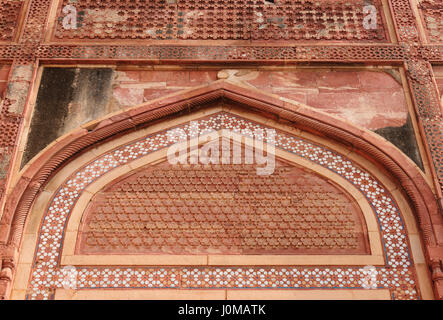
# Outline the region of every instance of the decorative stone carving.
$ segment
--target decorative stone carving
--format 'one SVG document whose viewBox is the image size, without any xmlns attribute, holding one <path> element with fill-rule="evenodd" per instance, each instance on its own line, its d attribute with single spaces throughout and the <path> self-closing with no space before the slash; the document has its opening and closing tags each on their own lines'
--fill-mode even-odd
<svg viewBox="0 0 443 320">
<path fill-rule="evenodd" d="M 306 170 L 279 162 L 275 172 L 270 176 L 257 176 L 254 165 L 170 165 L 166 162 L 143 170 L 108 187 L 97 195 L 85 214 L 83 227 L 79 232 L 79 254 L 141 253 L 148 254 L 347 254 L 364 254 L 367 250 L 367 241 L 359 207 L 345 192 L 324 178 Z"/>
</svg>

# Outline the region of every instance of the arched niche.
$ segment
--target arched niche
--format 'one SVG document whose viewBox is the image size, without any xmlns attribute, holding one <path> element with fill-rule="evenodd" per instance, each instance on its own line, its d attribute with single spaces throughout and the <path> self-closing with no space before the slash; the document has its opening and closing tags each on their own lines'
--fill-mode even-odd
<svg viewBox="0 0 443 320">
<path fill-rule="evenodd" d="M 291 298 L 302 298 L 298 289 L 303 288 L 307 297 L 318 298 L 338 297 L 347 298 L 381 298 L 411 299 L 431 296 L 430 283 L 425 265 L 420 236 L 410 207 L 397 183 L 349 146 L 341 145 L 332 140 L 262 116 L 237 104 L 228 104 L 223 101 L 168 121 L 160 121 L 146 128 L 122 135 L 86 151 L 61 169 L 44 187 L 33 206 L 24 236 L 19 263 L 19 276 L 15 280 L 13 297 L 44 298 L 150 298 L 161 297 L 214 298 L 219 294 L 230 299 L 260 294 Z M 109 185 L 127 175 L 136 174 L 141 168 L 164 161 L 168 145 L 164 135 L 169 128 L 184 126 L 192 120 L 204 120 L 215 125 L 214 129 L 253 127 L 273 128 L 277 130 L 276 156 L 295 167 L 301 167 L 331 182 L 357 204 L 364 220 L 361 225 L 368 243 L 367 252 L 347 254 L 302 254 L 218 254 L 214 255 L 146 254 L 77 254 L 75 248 L 82 216 L 91 200 Z M 75 265 L 79 281 L 76 292 L 61 288 L 60 269 L 67 265 Z M 373 290 L 364 290 L 365 268 L 372 265 L 377 272 L 378 288 Z M 249 145 L 245 138 L 243 144 Z"/>
</svg>

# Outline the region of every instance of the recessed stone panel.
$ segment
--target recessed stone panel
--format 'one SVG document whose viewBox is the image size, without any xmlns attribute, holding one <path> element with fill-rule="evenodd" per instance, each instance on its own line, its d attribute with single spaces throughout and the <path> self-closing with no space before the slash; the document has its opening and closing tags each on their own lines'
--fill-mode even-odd
<svg viewBox="0 0 443 320">
<path fill-rule="evenodd" d="M 255 165 L 171 165 L 167 162 L 149 167 L 118 182 L 98 193 L 83 218 L 84 222 L 79 234 L 78 254 L 128 254 L 132 253 L 155 254 L 350 254 L 367 254 L 367 243 L 363 217 L 356 202 L 341 189 L 326 179 L 308 170 L 278 161 L 275 172 L 268 176 L 257 175 Z"/>
</svg>

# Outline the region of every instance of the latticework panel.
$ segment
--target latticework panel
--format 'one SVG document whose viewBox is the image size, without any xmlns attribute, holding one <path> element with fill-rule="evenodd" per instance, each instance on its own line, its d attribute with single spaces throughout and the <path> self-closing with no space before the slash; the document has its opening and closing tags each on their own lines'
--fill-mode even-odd
<svg viewBox="0 0 443 320">
<path fill-rule="evenodd" d="M 0 41 L 13 41 L 16 33 L 20 14 L 24 1 L 18 1 L 0 0 Z"/>
<path fill-rule="evenodd" d="M 171 1 L 162 0 L 148 1 L 116 1 L 102 0 L 93 2 L 84 0 L 76 1 L 64 0 L 59 8 L 58 17 L 54 39 L 63 40 L 137 39 L 164 40 L 172 39 L 191 40 L 332 40 L 378 42 L 387 40 L 382 14 L 377 14 L 377 28 L 364 28 L 364 4 L 360 1 L 326 0 L 317 2 L 302 0 L 292 1 L 288 0 L 278 1 L 272 4 L 262 0 L 246 1 L 221 0 L 217 1 L 209 0 Z M 61 9 L 68 5 L 74 6 L 79 17 L 76 28 L 65 28 L 63 24 L 65 14 Z M 379 13 L 383 12 L 379 0 L 371 1 Z"/>
<path fill-rule="evenodd" d="M 422 16 L 425 26 L 427 30 L 427 35 L 430 42 L 443 42 L 443 0 L 425 0 L 420 3 L 420 7 Z"/>
</svg>

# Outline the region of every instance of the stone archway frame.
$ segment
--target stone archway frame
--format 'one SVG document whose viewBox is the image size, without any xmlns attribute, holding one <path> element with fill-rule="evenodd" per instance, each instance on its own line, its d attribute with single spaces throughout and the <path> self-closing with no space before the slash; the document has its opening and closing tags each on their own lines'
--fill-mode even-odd
<svg viewBox="0 0 443 320">
<path fill-rule="evenodd" d="M 91 160 L 97 159 L 97 154 L 103 155 L 103 148 L 109 147 L 105 154 L 113 150 L 121 149 L 122 147 L 115 149 L 115 145 L 121 144 L 115 140 L 111 142 L 103 145 L 98 148 L 102 151 L 99 151 L 95 149 L 90 151 L 90 159 L 85 158 L 86 154 L 83 156 L 81 156 L 81 160 L 77 159 L 70 163 L 66 168 L 69 169 L 69 173 L 65 168 L 60 171 L 48 184 L 45 190 L 49 192 L 50 189 L 58 190 L 60 183 L 66 182 L 66 177 L 72 174 L 72 170 L 76 170 L 80 165 L 80 167 L 86 163 L 91 163 Z M 47 206 L 48 201 L 52 198 L 51 194 L 49 199 L 46 198 L 43 202 L 40 202 L 40 196 L 37 202 L 41 204 L 35 204 L 30 223 L 27 228 L 34 226 L 35 230 L 28 230 L 25 235 L 25 242 L 22 249 L 24 254 L 24 259 L 20 259 L 25 263 L 23 260 L 30 259 L 32 262 L 33 254 L 32 248 L 35 248 L 35 241 L 31 245 L 27 241 L 27 237 L 35 235 L 39 228 L 41 219 L 41 214 L 48 209 L 41 210 Z M 415 231 L 410 231 L 414 229 L 413 226 L 410 228 L 408 228 L 410 237 L 414 239 L 414 242 L 417 246 L 417 239 L 419 248 L 420 247 L 419 238 Z M 142 164 L 146 164 L 145 158 L 141 158 L 134 161 L 134 163 L 129 163 L 122 167 L 128 166 L 128 170 L 132 169 L 136 169 L 135 166 L 137 166 L 136 162 L 142 162 Z M 424 261 L 423 256 L 420 250 L 417 252 L 413 252 L 414 258 L 414 262 Z M 77 297 L 87 297 L 91 298 L 93 294 L 97 294 L 97 291 L 91 291 L 91 293 L 82 293 L 79 295 L 74 295 Z M 129 262 L 132 267 L 137 263 L 133 262 L 140 256 L 134 257 L 129 256 L 124 258 L 129 259 L 133 259 Z M 117 170 L 113 170 L 110 179 L 113 180 L 112 176 L 118 177 L 122 173 Z M 346 153 L 351 154 L 352 152 L 344 147 L 340 148 L 341 154 Z M 26 275 L 25 269 L 20 268 L 25 265 L 21 263 L 19 267 L 21 270 L 19 274 Z M 118 297 L 118 293 L 116 292 L 110 295 L 105 295 L 105 296 L 117 298 Z M 78 260 L 77 259 L 77 263 L 81 265 L 87 265 L 88 263 L 84 261 Z M 380 289 L 381 291 L 379 292 L 380 296 L 386 295 L 385 289 Z M 402 211 L 407 212 L 408 208 L 401 205 L 399 205 Z M 59 288 L 56 291 L 57 297 L 60 297 L 61 292 Z M 353 160 L 360 163 L 366 161 L 363 159 L 358 159 Z M 355 292 L 353 292 L 352 289 L 347 289 L 352 291 L 347 294 L 350 295 L 355 296 Z M 140 141 L 140 137 L 139 135 L 137 139 L 128 145 L 133 145 L 137 140 Z M 135 134 L 131 134 L 130 136 L 131 140 L 136 138 Z M 411 221 L 412 214 L 409 210 L 409 214 L 406 214 L 406 216 L 409 216 Z M 311 262 L 315 265 L 317 261 L 318 263 L 325 261 L 318 261 L 319 260 Z M 319 145 L 322 141 L 322 139 L 317 138 Z M 426 282 L 426 281 L 422 279 L 418 281 L 421 283 Z M 235 112 L 231 109 L 229 113 L 235 114 Z M 105 259 L 109 261 L 109 257 L 101 257 Z M 298 294 L 293 295 L 291 294 L 290 296 L 298 297 Z M 395 193 L 395 187 L 393 186 L 391 188 Z M 406 219 L 406 225 L 411 224 Z M 30 264 L 28 264 L 29 268 L 27 271 L 28 273 L 30 270 Z M 21 290 L 17 288 L 19 292 L 23 292 L 24 289 Z M 21 283 L 21 285 L 25 285 L 26 281 Z M 100 186 L 95 185 L 95 188 L 100 188 Z M 414 267 L 418 269 L 417 263 Z M 416 251 L 413 246 L 412 251 Z M 364 298 L 360 294 L 359 298 Z M 428 294 L 423 293 L 425 297 Z M 147 297 L 142 295 L 138 297 Z M 423 289 L 424 292 L 429 290 Z M 205 110 L 207 114 L 210 112 Z M 80 199 L 77 201 L 81 202 L 82 200 Z M 424 278 L 420 274 L 419 277 Z M 147 134 L 146 133 L 141 135 L 143 136 Z M 323 139 L 323 143 L 324 142 L 328 143 Z M 328 295 L 331 292 L 327 291 Z M 193 119 L 191 117 L 188 121 Z M 300 130 L 293 130 L 298 132 Z M 19 288 L 20 286 L 18 283 L 17 285 Z M 360 260 L 361 263 L 365 262 Z M 244 114 L 243 112 L 243 116 L 247 116 Z M 269 120 L 264 122 L 270 122 Z M 76 262 L 75 260 L 70 262 Z M 179 118 L 175 120 L 180 120 Z M 137 290 L 136 288 L 132 290 Z M 164 290 L 169 290 L 168 288 Z M 136 291 L 140 293 L 141 295 L 140 291 Z M 120 138 L 124 139 L 125 137 Z M 125 266 L 121 266 L 122 268 Z M 232 295 L 232 291 L 230 294 Z M 119 293 L 122 294 L 122 292 Z M 150 295 L 147 296 L 150 297 Z M 219 111 L 221 110 L 216 110 Z M 109 180 L 109 175 L 108 178 Z M 74 224 L 75 226 L 75 221 Z M 69 230 L 69 225 L 68 228 Z M 185 263 L 186 265 L 186 260 Z M 341 293 L 340 294 L 341 297 Z"/>
<path fill-rule="evenodd" d="M 74 253 L 80 224 L 86 208 L 95 195 L 108 185 L 117 179 L 148 165 L 164 160 L 166 156 L 166 150 L 162 149 L 147 155 L 133 162 L 115 169 L 103 175 L 88 186 L 79 198 L 76 205 L 72 211 L 66 227 L 61 260 L 61 265 L 96 265 L 98 260 L 103 265 L 243 265 L 384 265 L 383 249 L 380 239 L 380 232 L 374 212 L 366 198 L 351 183 L 328 170 L 303 158 L 279 149 L 276 150 L 276 156 L 314 172 L 327 179 L 332 181 L 352 197 L 362 211 L 364 219 L 362 225 L 366 230 L 365 234 L 368 238 L 370 246 L 370 254 L 352 255 L 262 255 L 137 255 L 79 255 Z M 248 146 L 252 146 L 252 141 L 246 138 L 243 143 Z M 193 120 L 200 118 L 198 112 Z M 219 136 L 223 137 L 223 132 L 219 131 Z M 143 138 L 144 134 L 140 133 L 139 138 Z M 79 167 L 85 164 L 78 163 Z"/>
<path fill-rule="evenodd" d="M 2 254 L 4 258 L 16 261 L 16 253 L 22 234 L 27 215 L 36 195 L 47 181 L 49 176 L 68 159 L 78 152 L 93 144 L 142 124 L 154 121 L 181 111 L 190 110 L 203 103 L 221 99 L 230 100 L 247 105 L 251 108 L 273 115 L 279 119 L 309 130 L 349 144 L 355 152 L 365 154 L 390 172 L 392 176 L 400 182 L 414 205 L 420 227 L 427 249 L 425 253 L 428 259 L 438 258 L 435 233 L 430 222 L 438 217 L 438 208 L 431 190 L 419 170 L 401 152 L 381 138 L 365 130 L 356 128 L 345 121 L 334 118 L 305 106 L 287 102 L 267 94 L 224 81 L 217 81 L 211 85 L 172 95 L 109 117 L 78 130 L 60 139 L 46 149 L 27 167 L 8 202 L 2 223 L 3 230 L 10 230 L 8 239 L 1 239 L 8 244 Z"/>
</svg>

